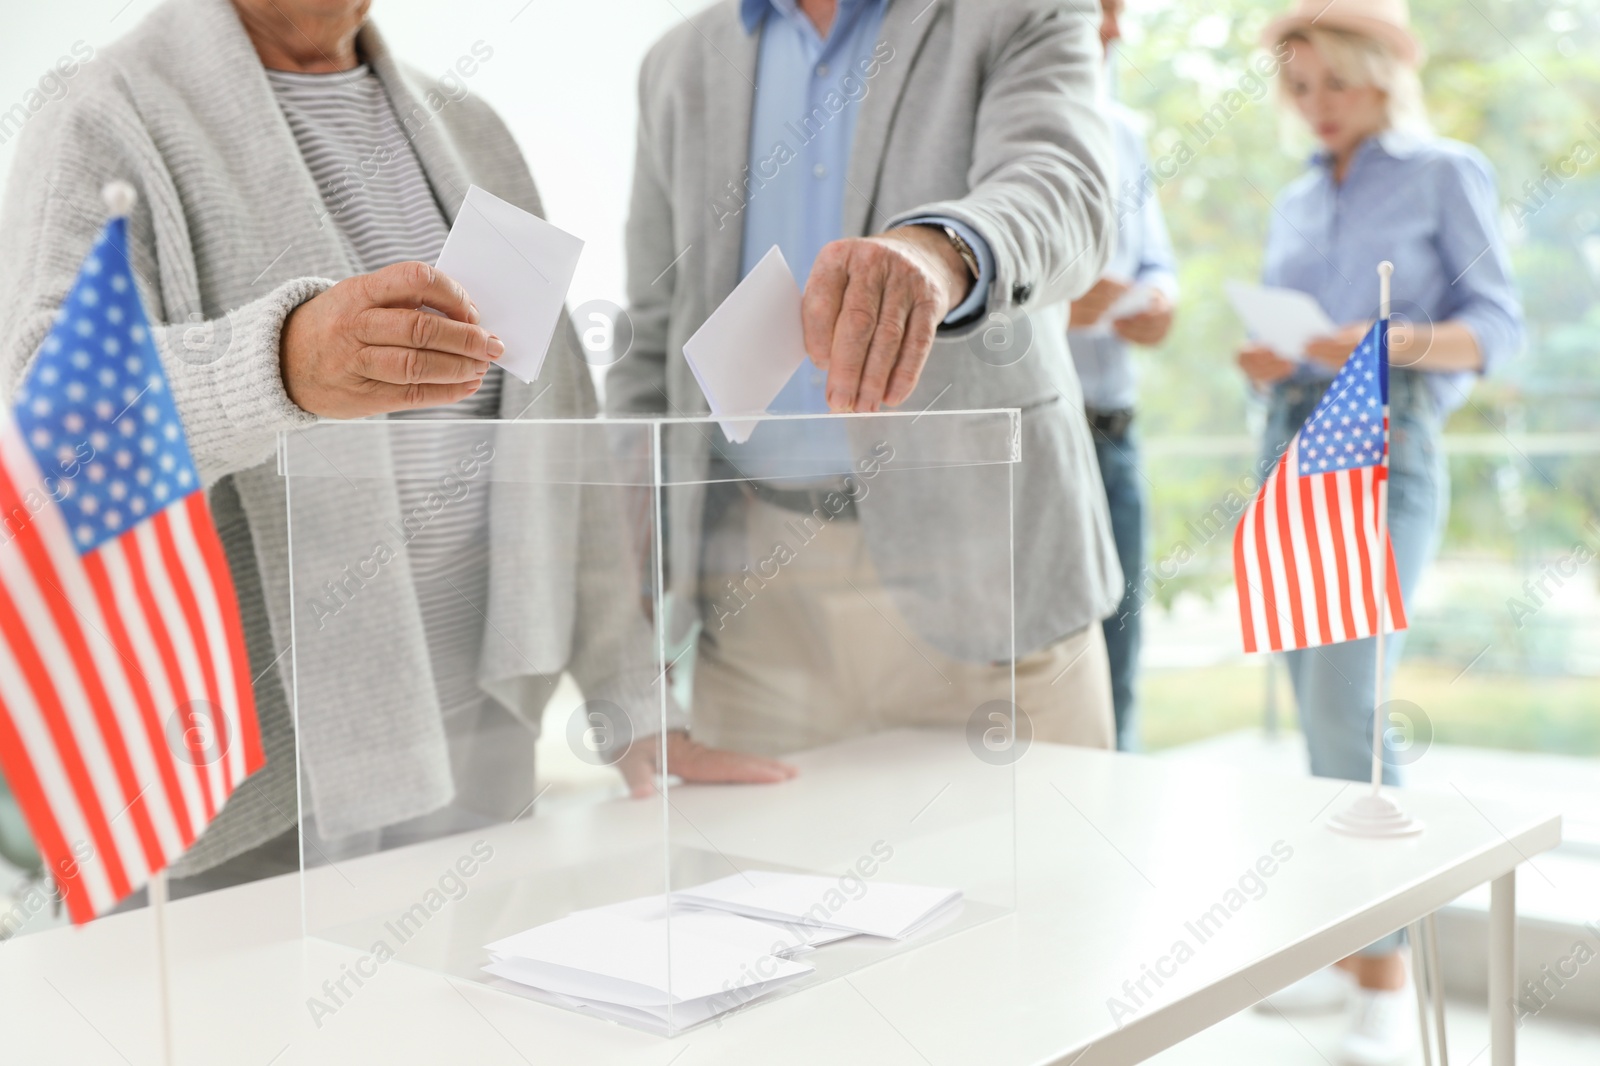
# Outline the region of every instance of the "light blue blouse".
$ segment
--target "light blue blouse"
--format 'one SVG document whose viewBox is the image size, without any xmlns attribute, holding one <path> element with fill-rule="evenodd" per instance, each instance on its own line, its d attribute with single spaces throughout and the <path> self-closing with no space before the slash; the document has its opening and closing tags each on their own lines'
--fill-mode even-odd
<svg viewBox="0 0 1600 1066">
<path fill-rule="evenodd" d="M 1312 158 L 1310 169 L 1282 192 L 1275 204 L 1264 257 L 1263 283 L 1301 290 L 1313 296 L 1339 325 L 1375 318 L 1378 306 L 1378 262 L 1393 262 L 1392 307 L 1397 320 L 1426 324 L 1457 320 L 1472 330 L 1483 354 L 1483 373 L 1491 372 L 1520 349 L 1523 339 L 1522 312 L 1498 218 L 1498 200 L 1493 169 L 1480 151 L 1458 142 L 1391 131 L 1365 140 L 1357 149 L 1342 184 L 1334 182 L 1331 161 L 1324 152 Z M 1423 374 L 1441 416 L 1464 403 L 1477 374 L 1472 370 Z M 1336 371 L 1306 362 L 1290 380 L 1303 383 L 1330 380 Z"/>
</svg>

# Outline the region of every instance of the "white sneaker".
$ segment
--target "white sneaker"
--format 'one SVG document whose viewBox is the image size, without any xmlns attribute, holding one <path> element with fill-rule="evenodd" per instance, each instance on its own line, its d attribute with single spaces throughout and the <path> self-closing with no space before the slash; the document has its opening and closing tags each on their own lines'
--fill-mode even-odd
<svg viewBox="0 0 1600 1066">
<path fill-rule="evenodd" d="M 1417 1020 L 1414 988 L 1409 980 L 1402 989 L 1393 991 L 1358 989 L 1351 1013 L 1351 1027 L 1340 1044 L 1339 1059 L 1346 1066 L 1389 1066 L 1406 1061 L 1415 1049 L 1417 1037 Z"/>
<path fill-rule="evenodd" d="M 1270 996 L 1256 1005 L 1255 1009 L 1265 1013 L 1301 1014 L 1334 1012 L 1346 1008 L 1358 987 L 1354 976 L 1338 966 L 1330 966 L 1313 973 Z"/>
</svg>

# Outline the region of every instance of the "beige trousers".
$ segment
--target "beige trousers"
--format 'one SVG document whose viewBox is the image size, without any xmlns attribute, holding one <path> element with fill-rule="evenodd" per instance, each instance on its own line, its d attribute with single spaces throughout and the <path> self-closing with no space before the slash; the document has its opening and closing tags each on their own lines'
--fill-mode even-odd
<svg viewBox="0 0 1600 1066">
<path fill-rule="evenodd" d="M 1012 664 L 957 662 L 922 641 L 898 611 L 876 574 L 858 522 L 848 517 L 831 519 L 804 544 L 795 535 L 795 512 L 747 497 L 730 508 L 726 519 L 711 531 L 701 589 L 705 622 L 694 670 L 693 722 L 696 739 L 718 746 L 774 756 L 904 725 L 965 728 L 975 716 L 990 724 L 988 703 L 1012 699 Z M 1108 664 L 1101 625 L 1095 623 L 1015 662 L 1015 702 L 1031 724 L 1032 739 L 1111 749 L 1114 733 Z M 792 549 L 774 577 L 751 562 L 773 558 L 779 543 Z M 1028 726 L 1019 723 L 1018 737 L 1028 737 Z"/>
</svg>

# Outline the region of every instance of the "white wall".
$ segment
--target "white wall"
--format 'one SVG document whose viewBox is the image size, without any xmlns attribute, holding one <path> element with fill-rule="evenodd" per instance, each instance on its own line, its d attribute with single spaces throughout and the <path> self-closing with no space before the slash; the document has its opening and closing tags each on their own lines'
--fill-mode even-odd
<svg viewBox="0 0 1600 1066">
<path fill-rule="evenodd" d="M 530 164 L 552 221 L 587 241 L 568 302 L 573 307 L 593 298 L 623 303 L 622 231 L 631 177 L 638 63 L 651 43 L 704 0 L 376 0 L 372 15 L 398 55 L 425 70 L 442 74 L 479 39 L 493 49 L 493 57 L 465 82 L 469 90 L 495 107 L 507 122 Z M 39 103 L 39 77 L 76 46 L 98 51 L 129 30 L 158 5 L 158 0 L 6 0 L 6 21 L 0 37 L 0 114 L 20 103 Z M 8 180 L 31 180 L 26 160 L 16 159 L 14 132 L 0 124 L 0 171 Z M 53 104 L 45 102 L 27 121 L 50 122 Z"/>
</svg>

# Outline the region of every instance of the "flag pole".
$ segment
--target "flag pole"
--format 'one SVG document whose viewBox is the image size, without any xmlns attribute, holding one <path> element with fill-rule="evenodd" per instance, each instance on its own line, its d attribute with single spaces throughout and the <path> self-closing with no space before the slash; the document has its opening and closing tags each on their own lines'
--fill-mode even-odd
<svg viewBox="0 0 1600 1066">
<path fill-rule="evenodd" d="M 167 873 L 164 868 L 153 873 L 147 885 L 148 903 L 152 918 L 155 936 L 158 1003 L 158 1020 L 163 1066 L 173 1066 L 173 1032 L 171 1002 L 169 987 L 168 943 L 166 928 L 166 906 L 168 895 Z M 102 188 L 102 197 L 111 218 L 126 218 L 136 202 L 137 194 L 132 185 L 124 181 L 111 181 Z"/>
<path fill-rule="evenodd" d="M 156 960 L 159 1007 L 159 1023 L 163 1066 L 173 1066 L 173 1033 L 171 1003 L 169 991 L 169 974 L 166 923 L 166 906 L 168 894 L 167 873 L 164 869 L 154 873 L 148 885 L 149 905 L 153 919 L 156 941 Z"/>
<path fill-rule="evenodd" d="M 1382 784 L 1384 719 L 1382 711 L 1384 701 L 1385 661 L 1386 599 L 1389 559 L 1387 518 L 1389 479 L 1389 431 L 1386 406 L 1384 411 L 1383 444 L 1377 506 L 1377 538 L 1381 561 L 1376 593 L 1377 621 L 1375 640 L 1376 669 L 1375 673 L 1371 776 L 1371 793 L 1375 797 L 1380 794 Z M 1384 358 L 1380 369 L 1386 379 L 1380 383 L 1387 404 L 1388 346 L 1388 329 L 1391 312 L 1391 281 L 1394 268 L 1392 262 L 1384 260 L 1378 266 L 1380 292 L 1379 317 L 1385 324 L 1382 340 Z"/>
<path fill-rule="evenodd" d="M 1384 442 L 1376 510 L 1379 563 L 1376 595 L 1377 619 L 1375 638 L 1376 675 L 1373 696 L 1371 789 L 1329 819 L 1329 825 L 1334 830 L 1351 835 L 1369 837 L 1402 837 L 1421 832 L 1425 826 L 1382 792 L 1384 722 L 1381 712 L 1383 703 L 1385 668 L 1385 630 L 1390 552 L 1387 520 L 1389 457 L 1388 404 L 1388 327 L 1391 314 L 1391 281 L 1394 264 L 1384 260 L 1378 266 L 1380 289 L 1379 319 L 1384 323 L 1380 362 L 1381 377 L 1380 388 L 1384 403 Z"/>
</svg>

